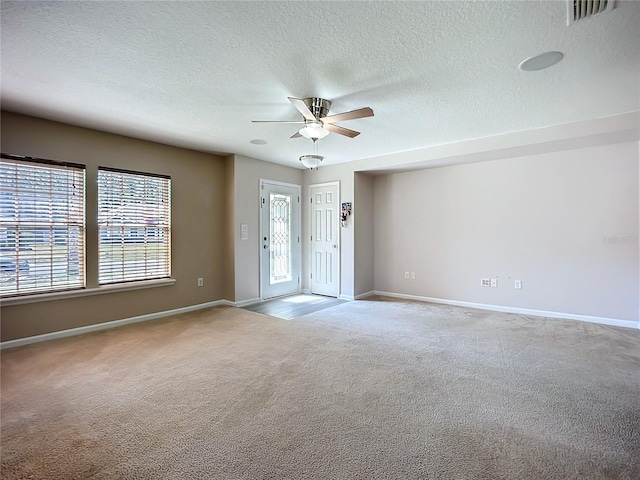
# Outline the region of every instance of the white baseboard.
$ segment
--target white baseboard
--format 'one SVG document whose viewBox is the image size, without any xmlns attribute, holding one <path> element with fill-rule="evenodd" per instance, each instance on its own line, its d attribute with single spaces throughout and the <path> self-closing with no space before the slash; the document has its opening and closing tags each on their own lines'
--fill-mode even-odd
<svg viewBox="0 0 640 480">
<path fill-rule="evenodd" d="M 363 299 L 374 295 L 377 293 L 374 291 L 370 291 L 368 292 L 356 295 L 355 298 L 356 300 Z"/>
<path fill-rule="evenodd" d="M 311 294 L 311 290 L 309 289 L 303 289 L 302 288 L 301 293 L 306 294 Z"/>
<path fill-rule="evenodd" d="M 0 343 L 0 350 L 61 338 L 114 328 L 125 325 L 147 321 L 222 305 L 240 307 L 259 302 L 259 298 L 234 302 L 227 300 L 220 300 L 159 312 L 70 329 L 7 341 Z M 504 306 L 480 304 L 476 303 L 380 291 L 376 290 L 357 295 L 354 299 L 363 299 L 373 295 L 378 295 L 390 297 L 472 308 L 493 311 L 528 315 L 552 318 L 569 319 L 636 329 L 640 329 L 640 323 L 634 321 L 557 312 L 545 311 Z M 355 296 L 341 294 L 338 298 L 342 300 L 353 301 Z"/>
<path fill-rule="evenodd" d="M 210 302 L 159 312 L 96 324 L 39 335 L 1 342 L 0 343 L 0 350 L 17 347 L 34 343 L 88 333 L 117 327 L 129 324 L 142 322 L 156 319 L 178 314 L 186 313 L 198 310 L 222 305 L 233 306 L 233 302 L 226 300 L 218 300 Z"/>
<path fill-rule="evenodd" d="M 236 302 L 232 302 L 232 305 L 236 307 L 240 308 L 257 303 L 263 301 L 259 298 L 252 298 L 254 299 L 249 299 Z"/>
<path fill-rule="evenodd" d="M 493 311 L 528 315 L 553 318 L 577 320 L 607 325 L 624 327 L 636 329 L 640 329 L 640 323 L 635 321 L 567 313 L 537 310 L 505 306 L 481 304 L 476 303 L 436 298 L 379 291 L 373 292 L 377 295 L 435 303 L 451 305 Z"/>
</svg>

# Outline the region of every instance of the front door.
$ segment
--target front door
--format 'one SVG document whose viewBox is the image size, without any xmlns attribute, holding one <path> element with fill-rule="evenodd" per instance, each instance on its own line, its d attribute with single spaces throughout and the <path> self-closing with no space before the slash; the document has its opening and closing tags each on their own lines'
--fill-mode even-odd
<svg viewBox="0 0 640 480">
<path fill-rule="evenodd" d="M 261 180 L 261 298 L 265 299 L 300 292 L 300 260 L 301 256 L 300 235 L 300 186 L 269 181 Z"/>
<path fill-rule="evenodd" d="M 340 212 L 339 193 L 339 183 L 313 185 L 310 187 L 312 232 L 311 239 L 311 293 L 339 297 L 339 216 Z"/>
</svg>

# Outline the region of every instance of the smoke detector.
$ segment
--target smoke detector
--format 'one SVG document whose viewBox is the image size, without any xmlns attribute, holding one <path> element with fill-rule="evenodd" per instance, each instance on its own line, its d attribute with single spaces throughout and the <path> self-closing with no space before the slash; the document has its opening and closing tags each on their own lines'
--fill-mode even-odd
<svg viewBox="0 0 640 480">
<path fill-rule="evenodd" d="M 568 26 L 576 22 L 597 14 L 612 10 L 614 7 L 615 0 L 567 0 L 567 24 Z"/>
</svg>

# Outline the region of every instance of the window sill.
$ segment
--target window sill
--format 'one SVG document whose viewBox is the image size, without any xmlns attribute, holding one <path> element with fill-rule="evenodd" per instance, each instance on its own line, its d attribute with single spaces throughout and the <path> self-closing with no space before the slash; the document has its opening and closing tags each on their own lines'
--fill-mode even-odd
<svg viewBox="0 0 640 480">
<path fill-rule="evenodd" d="M 170 286 L 176 283 L 176 279 L 170 278 L 148 280 L 126 283 L 107 285 L 97 287 L 66 291 L 37 294 L 6 298 L 0 299 L 0 306 L 9 306 L 33 303 L 60 300 L 72 298 L 119 292 L 159 287 Z"/>
</svg>

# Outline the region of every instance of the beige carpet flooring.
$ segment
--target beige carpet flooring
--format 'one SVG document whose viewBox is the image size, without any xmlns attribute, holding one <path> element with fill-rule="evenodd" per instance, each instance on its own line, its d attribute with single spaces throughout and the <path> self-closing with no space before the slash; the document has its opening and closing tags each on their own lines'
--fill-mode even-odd
<svg viewBox="0 0 640 480">
<path fill-rule="evenodd" d="M 343 304 L 293 320 L 283 320 L 231 307 L 220 307 L 156 321 L 2 351 L 1 443 L 2 479 L 600 479 L 640 479 L 640 331 L 555 319 L 546 319 L 422 303 L 374 299 Z"/>
</svg>

